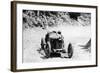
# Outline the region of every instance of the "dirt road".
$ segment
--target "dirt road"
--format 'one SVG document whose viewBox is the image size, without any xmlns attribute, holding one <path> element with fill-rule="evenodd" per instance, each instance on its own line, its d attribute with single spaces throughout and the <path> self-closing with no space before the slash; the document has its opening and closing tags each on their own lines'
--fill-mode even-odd
<svg viewBox="0 0 100 73">
<path fill-rule="evenodd" d="M 85 49 L 81 49 L 80 45 L 79 47 L 80 44 L 84 45 L 90 38 L 91 37 L 91 33 L 90 30 L 91 32 L 90 26 L 83 27 L 75 26 L 76 27 L 70 26 L 66 27 L 64 26 L 62 27 L 61 25 L 60 27 L 50 28 L 47 29 L 49 30 L 44 30 L 40 28 L 28 29 L 24 30 L 23 33 L 23 62 L 25 63 L 40 62 L 50 62 L 54 61 L 52 62 L 56 61 L 54 62 L 61 61 L 70 61 L 68 60 L 73 61 L 83 61 L 90 60 L 91 58 L 91 53 L 90 53 L 86 50 Z M 59 30 L 61 31 L 63 36 L 64 36 L 65 48 L 67 48 L 68 44 L 68 43 L 72 43 L 74 49 L 74 53 L 72 58 L 71 59 L 65 58 L 60 58 L 58 57 L 46 59 L 43 58 L 43 54 L 40 54 L 38 51 L 39 50 L 41 46 L 40 45 L 41 38 L 44 37 L 47 31 L 51 31 L 54 30 Z M 43 51 L 41 52 L 43 53 Z"/>
</svg>

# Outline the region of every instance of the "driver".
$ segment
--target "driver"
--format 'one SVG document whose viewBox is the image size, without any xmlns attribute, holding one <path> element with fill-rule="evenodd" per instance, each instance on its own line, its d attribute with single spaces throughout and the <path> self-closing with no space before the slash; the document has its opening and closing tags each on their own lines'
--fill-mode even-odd
<svg viewBox="0 0 100 73">
<path fill-rule="evenodd" d="M 59 33 L 56 35 L 60 38 L 58 39 L 63 39 L 64 38 L 61 33 L 61 31 L 56 32 Z"/>
</svg>

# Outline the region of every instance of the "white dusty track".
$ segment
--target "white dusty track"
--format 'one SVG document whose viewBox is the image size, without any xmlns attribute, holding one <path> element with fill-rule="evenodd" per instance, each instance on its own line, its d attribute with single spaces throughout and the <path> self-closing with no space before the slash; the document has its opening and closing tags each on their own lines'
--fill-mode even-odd
<svg viewBox="0 0 100 73">
<path fill-rule="evenodd" d="M 40 28 L 37 28 L 27 29 L 23 31 L 23 62 L 25 63 L 40 62 L 50 62 L 54 61 L 52 62 L 65 61 L 70 61 L 68 60 L 75 61 L 86 61 L 91 59 L 91 53 L 90 53 L 86 50 L 79 46 L 80 45 L 84 45 L 89 40 L 91 36 L 91 32 L 89 31 L 91 31 L 90 26 L 81 27 L 81 26 L 63 26 L 58 27 L 48 28 L 48 30 L 44 30 Z M 40 42 L 42 37 L 44 37 L 47 31 L 51 31 L 54 30 L 59 30 L 61 31 L 63 36 L 64 36 L 65 48 L 69 47 L 68 46 L 68 43 L 72 43 L 74 49 L 74 53 L 72 58 L 71 59 L 67 58 L 62 58 L 56 57 L 47 59 L 43 59 L 43 55 L 40 54 L 37 50 L 41 49 L 40 48 Z"/>
</svg>

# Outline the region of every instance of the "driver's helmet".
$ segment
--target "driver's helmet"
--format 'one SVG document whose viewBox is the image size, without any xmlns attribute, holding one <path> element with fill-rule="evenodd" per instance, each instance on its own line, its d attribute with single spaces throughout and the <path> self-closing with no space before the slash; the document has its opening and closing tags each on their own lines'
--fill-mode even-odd
<svg viewBox="0 0 100 73">
<path fill-rule="evenodd" d="M 56 32 L 58 33 L 59 40 L 60 39 L 62 39 L 61 31 Z"/>
<path fill-rule="evenodd" d="M 61 31 L 58 31 L 58 34 L 61 34 Z"/>
</svg>

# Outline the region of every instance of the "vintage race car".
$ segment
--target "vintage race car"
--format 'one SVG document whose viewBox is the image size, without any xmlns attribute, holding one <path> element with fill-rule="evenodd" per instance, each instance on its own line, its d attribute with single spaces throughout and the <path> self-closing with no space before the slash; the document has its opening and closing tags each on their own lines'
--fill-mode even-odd
<svg viewBox="0 0 100 73">
<path fill-rule="evenodd" d="M 70 43 L 68 44 L 68 48 L 63 47 L 65 46 L 64 39 L 64 38 L 59 30 L 58 32 L 55 31 L 51 31 L 53 32 L 48 32 L 45 36 L 45 38 L 42 38 L 41 41 L 41 49 L 44 50 L 45 54 L 46 59 L 47 58 L 57 56 L 67 58 L 71 58 L 73 55 L 73 51 L 72 44 Z"/>
</svg>

